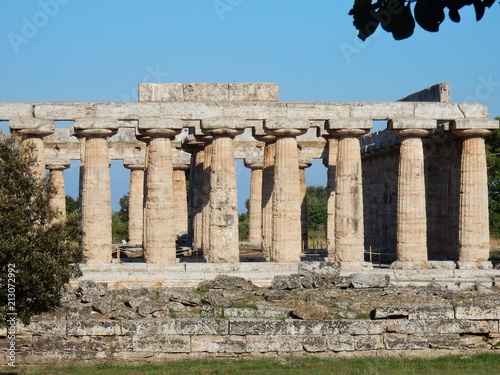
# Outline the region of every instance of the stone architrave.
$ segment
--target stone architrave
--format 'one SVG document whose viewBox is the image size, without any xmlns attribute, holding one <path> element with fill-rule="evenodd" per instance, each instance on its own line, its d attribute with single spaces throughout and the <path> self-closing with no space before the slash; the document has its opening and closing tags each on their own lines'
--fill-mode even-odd
<svg viewBox="0 0 500 375">
<path fill-rule="evenodd" d="M 276 136 L 274 173 L 273 206 L 272 244 L 270 252 L 270 260 L 274 262 L 300 262 L 301 248 L 301 214 L 299 165 L 297 136 L 303 134 L 309 126 L 308 121 L 290 121 L 272 120 L 265 123 L 265 131 L 269 134 Z"/>
<path fill-rule="evenodd" d="M 177 164 L 173 166 L 173 178 L 174 200 L 174 204 L 176 235 L 177 236 L 182 233 L 187 233 L 188 227 L 188 206 L 187 199 L 186 176 L 186 172 L 189 168 L 189 166 L 184 164 Z"/>
<path fill-rule="evenodd" d="M 472 263 L 487 262 L 489 257 L 489 225 L 488 202 L 487 167 L 486 162 L 485 137 L 491 134 L 491 130 L 481 128 L 473 129 L 456 129 L 452 132 L 463 140 L 461 158 L 461 164 L 459 220 L 459 268 L 468 268 Z"/>
<path fill-rule="evenodd" d="M 337 261 L 349 263 L 364 263 L 364 233 L 363 190 L 361 156 L 359 137 L 367 133 L 372 125 L 371 120 L 362 120 L 345 122 L 337 120 L 331 120 L 328 125 L 330 135 L 338 139 L 338 149 L 336 167 L 335 212 L 335 253 L 328 256 Z"/>
<path fill-rule="evenodd" d="M 144 207 L 144 191 L 145 165 L 137 162 L 125 162 L 124 164 L 126 168 L 130 169 L 129 203 L 128 210 L 128 230 L 129 244 L 142 246 L 143 242 Z"/>
<path fill-rule="evenodd" d="M 251 243 L 261 245 L 262 243 L 262 192 L 263 170 L 263 163 L 249 162 L 245 161 L 245 166 L 251 169 L 250 193 L 249 204 L 249 236 L 248 241 Z"/>
<path fill-rule="evenodd" d="M 112 233 L 110 176 L 107 138 L 115 133 L 117 129 L 107 129 L 101 128 L 95 129 L 89 128 L 83 129 L 75 128 L 76 136 L 85 137 L 85 148 L 83 161 L 84 169 L 82 183 L 82 228 L 83 232 L 82 243 L 83 253 L 88 264 L 99 264 L 110 263 L 112 259 Z"/>
<path fill-rule="evenodd" d="M 49 182 L 55 190 L 55 194 L 52 198 L 50 203 L 52 208 L 57 214 L 59 220 L 65 221 L 66 217 L 66 204 L 65 191 L 64 174 L 64 170 L 68 168 L 70 165 L 69 159 L 67 162 L 55 163 L 51 163 L 46 165 L 46 167 L 49 171 Z"/>
<path fill-rule="evenodd" d="M 239 262 L 239 244 L 238 221 L 237 198 L 236 173 L 234 154 L 234 137 L 241 132 L 237 130 L 227 128 L 211 129 L 210 133 L 214 138 L 212 145 L 210 189 L 210 220 L 209 224 L 210 232 L 210 251 L 206 258 L 208 262 L 215 263 L 234 263 Z"/>
<path fill-rule="evenodd" d="M 174 222 L 174 204 L 173 173 L 171 149 L 171 140 L 179 131 L 173 128 L 154 128 L 144 129 L 138 128 L 142 135 L 149 137 L 147 147 L 146 182 L 144 208 L 144 255 L 147 263 L 161 263 L 168 264 L 176 262 L 176 238 Z"/>
<path fill-rule="evenodd" d="M 397 263 L 402 262 L 406 263 L 427 262 L 428 258 L 427 251 L 427 231 L 426 208 L 426 191 L 424 167 L 424 159 L 422 138 L 430 134 L 431 130 L 420 128 L 412 129 L 393 129 L 394 134 L 403 138 L 400 147 L 400 154 L 398 180 L 397 226 L 397 247 L 396 251 L 397 259 Z"/>
</svg>

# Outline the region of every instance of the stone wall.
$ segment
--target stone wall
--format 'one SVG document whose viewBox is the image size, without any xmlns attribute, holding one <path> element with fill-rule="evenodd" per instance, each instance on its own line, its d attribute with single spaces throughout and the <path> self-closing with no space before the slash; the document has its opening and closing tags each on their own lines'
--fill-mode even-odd
<svg viewBox="0 0 500 375">
<path fill-rule="evenodd" d="M 61 363 L 112 361 L 125 362 L 154 362 L 178 359 L 227 357 L 234 358 L 291 355 L 346 356 L 369 355 L 383 355 L 430 356 L 491 351 L 500 349 L 500 304 L 496 289 L 480 292 L 481 298 L 454 298 L 453 292 L 429 287 L 411 291 L 412 295 L 425 297 L 426 303 L 395 303 L 391 295 L 404 300 L 405 288 L 387 289 L 389 278 L 358 274 L 341 278 L 333 264 L 322 264 L 322 268 L 312 269 L 306 265 L 299 274 L 276 277 L 270 289 L 257 288 L 250 281 L 237 277 L 220 276 L 213 280 L 204 282 L 194 290 L 184 288 L 144 289 L 124 291 L 108 290 L 106 285 L 87 281 L 80 282 L 78 289 L 64 294 L 64 306 L 51 313 L 38 316 L 27 327 L 17 327 L 17 365 L 35 365 Z M 362 293 L 367 293 L 369 302 L 376 304 L 369 317 L 326 313 L 327 309 L 314 303 L 318 296 L 341 307 L 341 293 L 360 302 Z M 295 307 L 276 306 L 268 302 L 284 301 L 287 297 L 296 299 Z M 260 296 L 267 304 L 243 302 L 250 296 Z M 0 345 L 6 345 L 5 330 L 0 332 Z M 442 302 L 436 302 L 433 296 L 441 294 Z M 1 357 L 0 364 L 6 365 L 6 358 Z"/>
</svg>

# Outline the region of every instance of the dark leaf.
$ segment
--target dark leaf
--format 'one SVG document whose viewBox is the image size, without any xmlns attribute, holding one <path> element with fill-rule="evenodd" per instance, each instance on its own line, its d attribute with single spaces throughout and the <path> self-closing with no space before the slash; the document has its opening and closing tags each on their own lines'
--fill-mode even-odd
<svg viewBox="0 0 500 375">
<path fill-rule="evenodd" d="M 358 36 L 363 42 L 368 37 L 373 34 L 379 25 L 379 21 L 375 17 L 376 14 L 370 0 L 356 0 L 353 7 L 348 14 L 353 16 L 353 24 L 358 31 L 359 31 Z"/>
<path fill-rule="evenodd" d="M 449 10 L 449 17 L 452 21 L 457 23 L 460 22 L 461 19 L 460 16 L 458 9 L 453 8 Z"/>
<path fill-rule="evenodd" d="M 442 2 L 433 0 L 417 0 L 414 10 L 416 22 L 425 30 L 431 32 L 435 32 L 439 31 L 440 24 L 444 21 L 445 17 L 444 10 L 444 6 Z"/>
<path fill-rule="evenodd" d="M 484 15 L 485 11 L 485 3 L 480 0 L 475 0 L 474 3 L 474 7 L 476 15 L 476 21 L 480 21 Z"/>
</svg>

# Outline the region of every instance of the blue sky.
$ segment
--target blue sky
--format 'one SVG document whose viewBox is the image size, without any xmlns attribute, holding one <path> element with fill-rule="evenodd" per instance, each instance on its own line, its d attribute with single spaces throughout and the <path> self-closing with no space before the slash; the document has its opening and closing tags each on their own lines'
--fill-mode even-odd
<svg viewBox="0 0 500 375">
<path fill-rule="evenodd" d="M 144 82 L 275 82 L 280 85 L 280 99 L 284 101 L 390 101 L 435 83 L 446 81 L 451 83 L 451 101 L 473 101 L 488 105 L 491 118 L 500 115 L 500 49 L 497 44 L 500 39 L 500 5 L 496 4 L 486 12 L 483 20 L 476 23 L 472 7 L 461 11 L 462 23 L 456 24 L 446 19 L 439 33 L 427 33 L 417 26 L 413 37 L 403 41 L 394 41 L 389 33 L 379 30 L 365 42 L 358 40 L 348 12 L 353 1 L 315 0 L 86 0 L 0 0 L 0 101 L 135 101 L 137 97 L 137 83 Z M 118 209 L 118 200 L 128 189 L 128 173 L 119 161 L 112 164 L 113 209 Z M 309 184 L 326 184 L 326 171 L 318 161 L 306 171 Z M 239 164 L 240 212 L 248 193 L 249 171 Z M 75 165 L 65 172 L 68 194 L 77 194 L 77 171 Z"/>
</svg>

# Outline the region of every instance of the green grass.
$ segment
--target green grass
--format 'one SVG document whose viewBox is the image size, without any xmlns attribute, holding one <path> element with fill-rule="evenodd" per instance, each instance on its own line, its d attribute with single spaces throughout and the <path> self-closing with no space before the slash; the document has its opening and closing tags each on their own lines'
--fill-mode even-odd
<svg viewBox="0 0 500 375">
<path fill-rule="evenodd" d="M 337 375 L 348 374 L 370 375 L 429 374 L 449 375 L 486 374 L 491 375 L 500 373 L 500 352 L 468 356 L 449 356 L 432 359 L 380 358 L 367 357 L 354 359 L 323 359 L 312 357 L 299 358 L 295 357 L 288 357 L 280 359 L 240 360 L 213 360 L 209 361 L 193 360 L 160 364 L 128 365 L 121 365 L 103 364 L 92 366 L 84 366 L 50 367 L 33 369 L 1 370 L 0 374 L 37 375 L 139 375 L 181 374 L 185 375 L 194 374 L 198 375 L 219 374 L 308 374 L 333 374 Z"/>
</svg>

